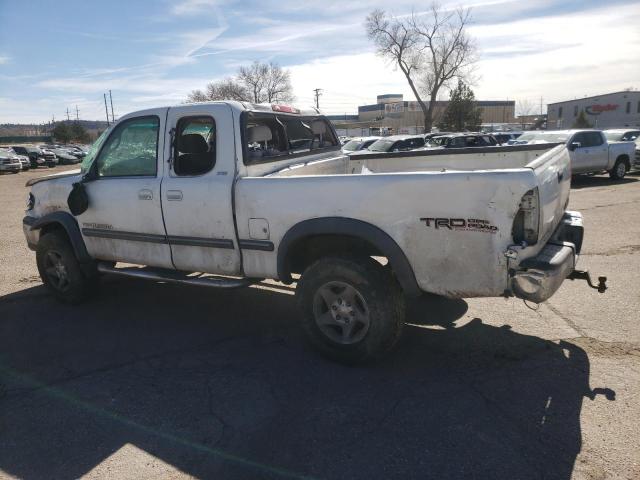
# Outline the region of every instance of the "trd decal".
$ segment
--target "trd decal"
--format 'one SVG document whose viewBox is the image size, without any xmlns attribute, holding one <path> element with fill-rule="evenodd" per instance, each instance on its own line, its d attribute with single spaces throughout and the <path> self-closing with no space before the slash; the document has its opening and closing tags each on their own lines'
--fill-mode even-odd
<svg viewBox="0 0 640 480">
<path fill-rule="evenodd" d="M 494 233 L 498 231 L 498 227 L 492 225 L 488 220 L 458 218 L 438 218 L 424 217 L 419 220 L 423 221 L 427 227 L 432 227 L 436 229 L 460 230 L 469 231 L 480 231 L 490 233 Z"/>
<path fill-rule="evenodd" d="M 82 226 L 85 228 L 89 228 L 107 230 L 113 230 L 113 229 L 112 225 L 108 224 L 91 223 L 87 222 L 83 222 Z"/>
</svg>

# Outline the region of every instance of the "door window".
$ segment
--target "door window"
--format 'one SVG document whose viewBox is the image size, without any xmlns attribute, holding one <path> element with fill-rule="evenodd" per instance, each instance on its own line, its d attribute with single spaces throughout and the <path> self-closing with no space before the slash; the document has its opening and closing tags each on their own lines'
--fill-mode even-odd
<svg viewBox="0 0 640 480">
<path fill-rule="evenodd" d="M 583 145 L 589 147 L 594 147 L 602 145 L 603 143 L 602 135 L 598 132 L 586 132 L 584 133 L 586 141 L 585 139 L 586 144 Z"/>
<path fill-rule="evenodd" d="M 177 124 L 173 155 L 173 172 L 179 176 L 193 176 L 202 175 L 212 170 L 216 162 L 216 140 L 215 123 L 212 117 L 206 116 L 182 117 Z"/>
<path fill-rule="evenodd" d="M 101 150 L 97 162 L 97 172 L 99 177 L 140 176 L 155 176 L 157 169 L 157 161 L 159 118 L 154 116 L 129 119 L 119 124 L 111 134 Z"/>
<path fill-rule="evenodd" d="M 587 132 L 580 132 L 575 135 L 571 141 L 573 143 L 579 143 L 581 148 L 588 147 L 589 145 L 588 146 Z"/>
</svg>

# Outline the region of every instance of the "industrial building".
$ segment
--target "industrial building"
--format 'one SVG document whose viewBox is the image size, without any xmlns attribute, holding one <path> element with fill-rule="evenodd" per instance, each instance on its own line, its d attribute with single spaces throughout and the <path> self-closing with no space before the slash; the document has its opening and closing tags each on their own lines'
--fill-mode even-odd
<svg viewBox="0 0 640 480">
<path fill-rule="evenodd" d="M 424 117 L 418 101 L 405 101 L 402 94 L 386 94 L 377 96 L 377 102 L 374 104 L 358 106 L 358 115 L 329 115 L 328 117 L 334 124 L 339 134 L 350 135 L 407 134 L 422 133 L 424 128 Z M 481 108 L 482 124 L 486 126 L 496 126 L 515 123 L 515 101 L 510 100 L 502 101 L 477 101 L 477 105 Z M 435 126 L 443 114 L 449 102 L 445 101 L 436 101 L 433 117 Z"/>
<path fill-rule="evenodd" d="M 547 111 L 547 129 L 567 129 L 573 126 L 580 112 L 583 111 L 587 120 L 594 128 L 605 129 L 609 128 L 640 127 L 640 91 L 629 91 L 617 92 L 548 104 Z"/>
</svg>

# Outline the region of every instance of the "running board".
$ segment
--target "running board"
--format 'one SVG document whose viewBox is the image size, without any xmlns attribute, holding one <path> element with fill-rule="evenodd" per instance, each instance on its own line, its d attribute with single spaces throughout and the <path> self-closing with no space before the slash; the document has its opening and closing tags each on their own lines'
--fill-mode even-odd
<svg viewBox="0 0 640 480">
<path fill-rule="evenodd" d="M 130 267 L 118 268 L 105 263 L 98 263 L 97 269 L 100 273 L 111 274 L 148 280 L 189 285 L 202 286 L 212 288 L 220 288 L 229 289 L 245 287 L 262 280 L 257 278 L 233 278 L 213 276 L 189 276 L 183 273 L 174 270 L 146 267 Z"/>
</svg>

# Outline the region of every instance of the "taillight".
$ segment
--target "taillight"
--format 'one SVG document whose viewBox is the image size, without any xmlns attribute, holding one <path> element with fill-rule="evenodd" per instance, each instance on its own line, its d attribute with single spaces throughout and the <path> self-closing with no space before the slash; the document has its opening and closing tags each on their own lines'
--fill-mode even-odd
<svg viewBox="0 0 640 480">
<path fill-rule="evenodd" d="M 538 188 L 526 192 L 523 196 L 520 202 L 518 211 L 514 219 L 512 234 L 514 242 L 518 244 L 525 242 L 529 245 L 537 244 L 539 231 L 539 220 L 540 212 Z"/>
</svg>

